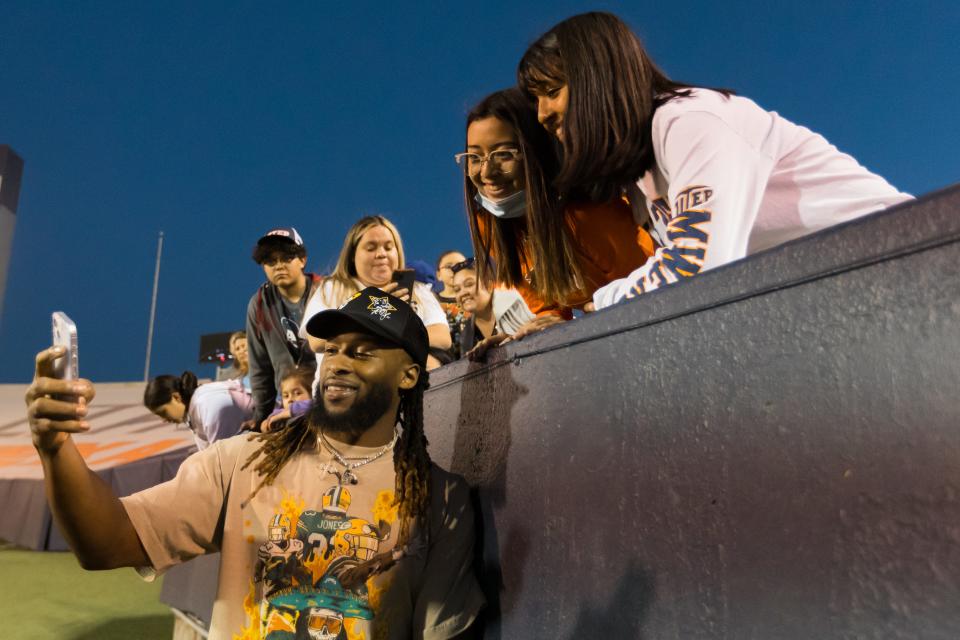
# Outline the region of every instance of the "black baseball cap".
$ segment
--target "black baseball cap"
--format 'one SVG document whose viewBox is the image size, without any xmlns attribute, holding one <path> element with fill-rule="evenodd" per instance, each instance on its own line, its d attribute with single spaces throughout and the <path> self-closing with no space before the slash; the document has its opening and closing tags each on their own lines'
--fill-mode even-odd
<svg viewBox="0 0 960 640">
<path fill-rule="evenodd" d="M 304 247 L 304 243 L 300 235 L 294 227 L 282 227 L 272 229 L 265 233 L 257 242 L 258 246 L 267 242 L 272 242 L 278 240 L 286 240 L 299 247 Z"/>
<path fill-rule="evenodd" d="M 326 310 L 316 314 L 306 324 L 307 333 L 319 339 L 327 339 L 345 332 L 359 329 L 364 332 L 378 336 L 404 349 L 416 363 L 425 366 L 429 347 L 429 341 L 427 331 L 423 323 L 409 304 L 375 287 L 368 287 L 354 295 L 337 310 Z"/>
</svg>

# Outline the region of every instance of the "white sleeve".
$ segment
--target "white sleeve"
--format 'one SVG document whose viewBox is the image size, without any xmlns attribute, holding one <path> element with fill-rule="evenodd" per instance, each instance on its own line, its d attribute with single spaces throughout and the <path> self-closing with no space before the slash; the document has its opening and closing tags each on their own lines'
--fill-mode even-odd
<svg viewBox="0 0 960 640">
<path fill-rule="evenodd" d="M 235 404 L 230 388 L 223 383 L 208 383 L 197 390 L 199 391 L 208 385 L 217 385 L 211 386 L 199 393 L 195 392 L 195 396 L 191 401 L 191 408 L 196 405 L 196 415 L 200 421 L 199 428 L 208 443 L 237 434 L 240 430 L 242 423 L 251 417 L 252 412 L 246 411 L 245 407 Z"/>
<path fill-rule="evenodd" d="M 299 330 L 299 336 L 303 339 L 308 339 L 308 335 L 306 332 L 306 326 L 309 320 L 315 315 L 320 312 L 329 309 L 324 301 L 324 296 L 329 295 L 331 281 L 325 280 L 320 286 L 315 288 L 304 309 L 303 318 Z"/>
<path fill-rule="evenodd" d="M 656 222 L 658 213 L 666 227 L 664 245 L 640 267 L 625 278 L 612 281 L 594 293 L 593 300 L 597 310 L 745 256 L 751 231 L 775 161 L 757 150 L 719 118 L 707 112 L 688 112 L 665 124 L 662 145 L 658 160 L 659 168 L 669 183 L 667 201 L 672 207 L 664 206 L 653 213 Z"/>
<path fill-rule="evenodd" d="M 425 326 L 429 326 L 439 324 L 447 325 L 447 318 L 438 300 L 428 285 L 418 282 L 414 286 L 418 300 L 417 309 L 417 314 L 421 319 Z"/>
</svg>

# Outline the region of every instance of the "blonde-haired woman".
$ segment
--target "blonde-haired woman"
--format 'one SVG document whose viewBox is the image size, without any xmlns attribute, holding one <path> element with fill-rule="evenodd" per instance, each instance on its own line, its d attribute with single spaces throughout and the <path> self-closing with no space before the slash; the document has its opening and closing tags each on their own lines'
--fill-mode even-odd
<svg viewBox="0 0 960 640">
<path fill-rule="evenodd" d="M 409 301 L 427 329 L 431 350 L 448 350 L 452 343 L 446 316 L 429 286 L 420 282 L 415 283 L 412 292 L 402 289 L 392 279 L 395 270 L 404 268 L 405 263 L 401 237 L 395 226 L 386 217 L 375 215 L 362 218 L 348 231 L 335 268 L 316 291 L 306 306 L 300 331 L 317 355 L 318 363 L 322 358 L 323 341 L 306 334 L 304 329 L 312 316 L 320 311 L 339 308 L 353 294 L 369 286 L 377 287 L 398 297 Z M 431 355 L 428 359 L 428 369 L 440 366 L 441 362 Z"/>
</svg>

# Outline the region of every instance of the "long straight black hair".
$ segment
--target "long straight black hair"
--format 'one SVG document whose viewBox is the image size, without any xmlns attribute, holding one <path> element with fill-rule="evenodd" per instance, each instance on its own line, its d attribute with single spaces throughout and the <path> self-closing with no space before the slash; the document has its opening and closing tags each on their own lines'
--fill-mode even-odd
<svg viewBox="0 0 960 640">
<path fill-rule="evenodd" d="M 543 95 L 553 86 L 566 84 L 569 90 L 569 101 L 563 123 L 564 136 L 562 164 L 555 185 L 562 196 L 604 203 L 620 195 L 624 186 L 639 179 L 655 162 L 651 134 L 651 124 L 655 110 L 670 99 L 689 96 L 694 86 L 672 80 L 651 60 L 639 39 L 621 19 L 611 13 L 591 12 L 574 16 L 558 23 L 529 47 L 518 65 L 518 85 L 530 96 Z M 728 96 L 732 91 L 716 89 Z"/>
<path fill-rule="evenodd" d="M 526 214 L 523 218 L 503 219 L 490 215 L 476 201 L 477 189 L 467 175 L 464 181 L 465 202 L 479 277 L 486 283 L 492 275 L 496 281 L 511 287 L 527 284 L 545 301 L 563 304 L 565 299 L 583 286 L 574 243 L 563 214 L 563 204 L 552 182 L 560 169 L 556 143 L 537 120 L 536 113 L 529 99 L 518 88 L 510 88 L 490 94 L 474 107 L 467 116 L 466 129 L 475 121 L 493 117 L 507 124 L 515 133 L 522 156 L 527 200 Z"/>
</svg>

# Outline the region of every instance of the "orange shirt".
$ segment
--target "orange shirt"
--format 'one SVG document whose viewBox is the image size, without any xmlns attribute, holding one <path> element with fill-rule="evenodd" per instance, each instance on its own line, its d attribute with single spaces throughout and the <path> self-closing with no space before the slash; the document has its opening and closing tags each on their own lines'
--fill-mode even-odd
<svg viewBox="0 0 960 640">
<path fill-rule="evenodd" d="M 566 220 L 576 247 L 580 270 L 585 282 L 585 288 L 564 300 L 563 304 L 549 303 L 538 296 L 531 287 L 524 285 L 516 287 L 532 312 L 538 316 L 550 314 L 557 314 L 569 320 L 572 316 L 572 308 L 579 308 L 591 301 L 594 291 L 613 280 L 625 277 L 644 263 L 655 252 L 656 246 L 649 234 L 635 223 L 631 208 L 625 200 L 617 199 L 611 202 L 599 204 L 588 203 L 568 205 L 565 213 Z M 479 232 L 484 233 L 488 217 L 482 215 L 478 220 Z"/>
</svg>

